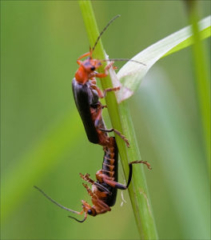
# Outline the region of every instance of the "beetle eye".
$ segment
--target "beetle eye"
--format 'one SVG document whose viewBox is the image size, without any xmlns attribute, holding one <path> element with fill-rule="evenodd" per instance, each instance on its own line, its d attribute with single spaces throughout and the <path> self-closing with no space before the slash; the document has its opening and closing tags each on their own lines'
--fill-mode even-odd
<svg viewBox="0 0 211 240">
<path fill-rule="evenodd" d="M 92 66 L 90 69 L 93 71 L 96 69 L 95 66 Z"/>
<path fill-rule="evenodd" d="M 90 215 L 92 215 L 92 210 L 90 209 L 86 212 Z"/>
</svg>

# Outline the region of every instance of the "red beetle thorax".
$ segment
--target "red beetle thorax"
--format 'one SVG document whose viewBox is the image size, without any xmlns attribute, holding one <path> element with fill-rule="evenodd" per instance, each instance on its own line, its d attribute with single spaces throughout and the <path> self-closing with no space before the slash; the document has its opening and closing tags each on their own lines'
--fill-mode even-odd
<svg viewBox="0 0 211 240">
<path fill-rule="evenodd" d="M 89 74 L 86 70 L 83 65 L 81 65 L 75 74 L 75 78 L 78 83 L 84 84 L 89 81 Z"/>
</svg>

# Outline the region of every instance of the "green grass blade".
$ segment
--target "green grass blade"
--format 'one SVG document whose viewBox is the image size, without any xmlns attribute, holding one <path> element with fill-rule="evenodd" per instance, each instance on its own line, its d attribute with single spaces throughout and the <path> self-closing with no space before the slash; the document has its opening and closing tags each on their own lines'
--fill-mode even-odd
<svg viewBox="0 0 211 240">
<path fill-rule="evenodd" d="M 189 5 L 189 15 L 190 23 L 192 24 L 193 38 L 194 43 L 192 48 L 193 52 L 194 65 L 195 75 L 195 87 L 199 105 L 201 122 L 205 148 L 206 150 L 206 157 L 208 165 L 209 172 L 211 171 L 210 164 L 210 77 L 209 70 L 210 66 L 208 63 L 208 58 L 206 58 L 205 50 L 201 40 L 200 30 L 198 24 L 197 25 L 198 19 L 198 7 L 197 9 L 198 3 L 196 2 L 190 2 Z M 211 29 L 210 32 L 211 34 Z"/>
<path fill-rule="evenodd" d="M 133 179 L 130 187 L 129 188 L 129 192 L 137 225 L 141 239 L 157 239 L 157 234 L 151 207 L 147 190 L 146 182 L 145 177 L 143 171 L 143 166 L 134 166 L 134 170 Z M 128 174 L 128 162 L 136 160 L 141 159 L 140 154 L 138 149 L 135 135 L 130 117 L 130 113 L 128 107 L 125 103 L 119 106 L 118 106 L 114 92 L 109 92 L 106 97 L 106 105 L 107 105 L 111 121 L 113 127 L 121 132 L 126 135 L 132 145 L 129 150 L 123 141 L 117 135 L 116 138 L 120 154 L 122 164 L 127 180 Z M 89 37 L 90 45 L 93 46 L 95 41 L 99 35 L 94 15 L 90 1 L 79 1 L 87 32 Z M 105 59 L 104 49 L 103 48 L 101 40 L 98 45 L 94 54 L 96 58 L 101 59 Z M 103 89 L 113 86 L 109 76 L 101 81 Z"/>
<path fill-rule="evenodd" d="M 139 86 L 143 80 L 144 77 L 152 66 L 160 59 L 163 57 L 180 50 L 192 44 L 193 40 L 191 28 L 192 27 L 188 26 L 176 32 L 165 38 L 150 46 L 132 58 L 133 60 L 137 60 L 147 65 L 146 66 L 142 65 L 132 62 L 127 62 L 118 72 L 117 76 L 120 81 L 122 85 L 121 92 L 120 90 L 117 94 L 118 103 L 119 102 L 123 101 L 133 95 L 135 91 L 139 88 Z M 199 29 L 201 33 L 200 38 L 204 39 L 205 37 L 209 37 L 211 34 L 211 16 L 209 16 L 199 22 Z"/>
</svg>

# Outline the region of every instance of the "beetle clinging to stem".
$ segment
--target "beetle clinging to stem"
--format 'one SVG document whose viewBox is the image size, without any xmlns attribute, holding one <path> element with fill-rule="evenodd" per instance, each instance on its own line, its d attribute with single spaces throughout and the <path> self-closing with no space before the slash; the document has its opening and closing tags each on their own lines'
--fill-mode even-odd
<svg viewBox="0 0 211 240">
<path fill-rule="evenodd" d="M 111 211 L 111 207 L 115 204 L 117 193 L 117 189 L 125 190 L 129 187 L 132 177 L 132 165 L 142 163 L 146 165 L 150 170 L 151 168 L 149 163 L 145 161 L 134 161 L 129 163 L 129 175 L 127 185 L 122 184 L 117 182 L 118 180 L 118 151 L 115 139 L 114 137 L 110 137 L 110 142 L 112 142 L 111 147 L 105 147 L 102 168 L 101 170 L 97 171 L 96 176 L 97 181 L 92 180 L 89 174 L 80 174 L 81 178 L 92 185 L 92 189 L 89 188 L 88 185 L 83 183 L 83 185 L 87 190 L 88 193 L 91 197 L 92 202 L 92 206 L 87 203 L 86 201 L 82 200 L 82 211 L 80 212 L 67 208 L 58 203 L 36 186 L 34 187 L 39 190 L 45 197 L 58 206 L 63 209 L 76 214 L 80 215 L 84 214 L 84 219 L 79 221 L 76 217 L 68 216 L 81 223 L 85 221 L 87 217 L 87 215 L 94 216 L 105 213 Z"/>
<path fill-rule="evenodd" d="M 96 47 L 99 40 L 102 35 L 106 30 L 111 23 L 121 15 L 117 15 L 110 21 L 102 31 L 98 37 L 93 47 L 89 52 L 84 54 L 77 59 L 77 63 L 79 66 L 75 74 L 75 77 L 72 81 L 72 87 L 74 99 L 81 118 L 88 138 L 90 142 L 104 146 L 109 146 L 110 143 L 109 140 L 108 132 L 114 131 L 120 137 L 126 142 L 127 146 L 129 146 L 129 142 L 118 130 L 114 129 L 106 129 L 104 122 L 102 118 L 102 110 L 105 106 L 100 103 L 99 98 L 103 98 L 107 92 L 120 90 L 120 87 L 112 88 L 105 89 L 103 93 L 97 86 L 96 83 L 96 78 L 105 78 L 108 74 L 108 70 L 112 67 L 114 62 L 112 61 L 106 66 L 103 73 L 98 73 L 96 70 L 103 64 L 101 63 L 107 60 L 101 60 L 93 59 L 92 54 Z M 80 60 L 85 57 L 89 57 L 83 61 Z M 118 59 L 124 61 L 129 59 Z"/>
<path fill-rule="evenodd" d="M 92 206 L 87 203 L 86 201 L 82 200 L 82 211 L 80 212 L 67 208 L 55 201 L 39 188 L 35 186 L 35 188 L 41 192 L 45 197 L 58 206 L 63 209 L 78 215 L 84 214 L 84 220 L 79 220 L 74 217 L 70 216 L 69 217 L 74 219 L 79 222 L 84 222 L 87 218 L 88 215 L 95 216 L 111 211 L 111 207 L 115 204 L 117 192 L 117 188 L 124 190 L 128 188 L 130 184 L 132 176 L 132 165 L 142 163 L 146 165 L 151 170 L 150 164 L 145 161 L 134 161 L 129 163 L 129 175 L 127 185 L 124 185 L 118 182 L 118 152 L 115 137 L 109 137 L 108 132 L 114 131 L 119 136 L 126 142 L 127 146 L 129 146 L 127 139 L 118 131 L 114 129 L 106 129 L 102 116 L 102 110 L 104 107 L 98 99 L 101 98 L 108 92 L 117 90 L 120 88 L 112 88 L 106 89 L 103 94 L 96 84 L 96 77 L 103 78 L 107 76 L 109 68 L 113 66 L 113 62 L 109 63 L 105 68 L 103 73 L 99 73 L 95 71 L 102 65 L 103 60 L 97 60 L 92 58 L 92 54 L 100 38 L 107 28 L 119 15 L 110 21 L 100 34 L 95 43 L 93 48 L 87 53 L 81 56 L 77 61 L 79 67 L 72 82 L 73 93 L 76 105 L 82 119 L 87 136 L 90 142 L 101 145 L 103 146 L 104 154 L 102 169 L 96 173 L 96 182 L 89 177 L 89 174 L 80 174 L 80 177 L 87 182 L 92 185 L 92 189 L 89 188 L 87 184 L 83 184 L 91 198 L 92 202 Z M 84 62 L 80 60 L 84 57 L 88 57 Z"/>
</svg>

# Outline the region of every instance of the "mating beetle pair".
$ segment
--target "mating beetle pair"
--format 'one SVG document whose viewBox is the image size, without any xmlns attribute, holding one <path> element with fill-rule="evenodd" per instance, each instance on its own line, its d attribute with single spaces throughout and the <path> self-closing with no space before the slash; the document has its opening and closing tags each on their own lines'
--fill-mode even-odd
<svg viewBox="0 0 211 240">
<path fill-rule="evenodd" d="M 70 216 L 69 217 L 74 219 L 79 222 L 84 222 L 88 215 L 95 216 L 106 212 L 111 211 L 111 207 L 115 204 L 117 192 L 118 188 L 123 190 L 127 189 L 131 181 L 132 175 L 132 165 L 134 164 L 141 163 L 146 164 L 149 169 L 151 169 L 150 165 L 145 161 L 134 161 L 129 163 L 129 177 L 126 185 L 118 184 L 118 150 L 115 137 L 109 137 L 108 132 L 114 131 L 119 136 L 126 142 L 127 146 L 130 146 L 128 141 L 117 129 L 106 129 L 102 116 L 102 110 L 105 106 L 102 105 L 99 99 L 104 97 L 106 92 L 119 90 L 119 87 L 106 89 L 103 94 L 96 84 L 96 78 L 103 78 L 107 76 L 109 68 L 113 67 L 113 62 L 110 62 L 105 68 L 103 73 L 98 73 L 96 70 L 101 66 L 103 61 L 92 58 L 92 54 L 101 36 L 112 22 L 120 15 L 116 15 L 106 26 L 100 34 L 95 43 L 93 48 L 87 53 L 78 58 L 77 62 L 79 67 L 72 82 L 72 87 L 74 99 L 85 129 L 88 138 L 90 142 L 103 146 L 104 154 L 102 168 L 96 174 L 97 181 L 92 180 L 89 176 L 89 174 L 80 174 L 81 178 L 92 185 L 92 190 L 85 184 L 83 184 L 91 198 L 93 206 L 82 200 L 82 211 L 78 212 L 63 206 L 58 203 L 51 198 L 40 189 L 36 187 L 44 196 L 61 208 L 73 213 L 80 215 L 84 213 L 84 219 L 80 221 L 74 217 Z M 89 57 L 83 61 L 80 60 L 85 57 Z"/>
</svg>

